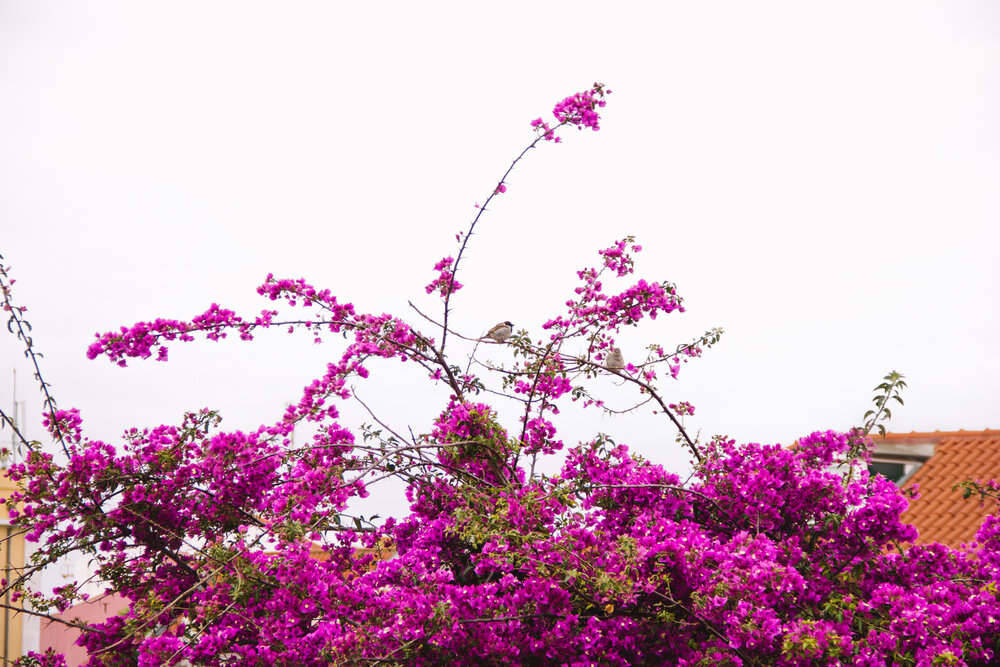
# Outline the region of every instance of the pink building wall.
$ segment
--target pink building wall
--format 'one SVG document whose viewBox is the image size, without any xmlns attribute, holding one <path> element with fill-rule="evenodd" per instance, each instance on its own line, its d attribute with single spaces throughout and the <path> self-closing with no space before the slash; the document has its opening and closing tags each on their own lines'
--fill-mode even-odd
<svg viewBox="0 0 1000 667">
<path fill-rule="evenodd" d="M 40 650 L 43 652 L 50 647 L 57 652 L 65 655 L 68 667 L 79 667 L 88 661 L 86 650 L 74 644 L 82 631 L 55 621 L 42 620 L 40 631 Z M 98 623 L 128 607 L 127 600 L 114 594 L 102 596 L 74 606 L 59 614 L 58 618 L 68 621 L 76 621 L 84 623 Z"/>
</svg>

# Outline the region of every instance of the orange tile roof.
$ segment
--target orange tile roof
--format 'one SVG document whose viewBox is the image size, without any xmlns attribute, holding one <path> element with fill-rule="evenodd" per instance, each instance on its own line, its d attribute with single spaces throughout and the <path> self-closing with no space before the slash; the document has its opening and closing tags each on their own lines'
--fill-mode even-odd
<svg viewBox="0 0 1000 667">
<path fill-rule="evenodd" d="M 935 445 L 934 453 L 907 481 L 905 486 L 919 485 L 920 495 L 901 516 L 903 522 L 913 524 L 920 533 L 916 543 L 940 542 L 955 547 L 972 540 L 983 519 L 988 515 L 1000 513 L 995 503 L 981 505 L 974 496 L 964 500 L 962 489 L 953 490 L 956 485 L 970 478 L 979 480 L 1000 479 L 1000 430 L 938 432 L 889 433 L 884 437 L 873 437 L 876 446 L 882 443 L 904 446 L 930 443 Z"/>
<path fill-rule="evenodd" d="M 354 555 L 358 557 L 371 555 L 374 554 L 379 560 L 390 560 L 396 557 L 397 553 L 396 547 L 392 540 L 384 535 L 381 542 L 381 548 L 362 548 L 364 547 L 355 548 Z M 310 548 L 310 556 L 313 558 L 322 562 L 329 560 L 330 556 L 329 552 L 323 550 L 322 545 L 313 542 Z"/>
</svg>

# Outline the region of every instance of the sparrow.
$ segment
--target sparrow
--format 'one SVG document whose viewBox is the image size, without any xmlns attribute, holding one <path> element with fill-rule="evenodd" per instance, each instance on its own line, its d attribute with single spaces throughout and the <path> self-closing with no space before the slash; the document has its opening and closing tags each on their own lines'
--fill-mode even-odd
<svg viewBox="0 0 1000 667">
<path fill-rule="evenodd" d="M 504 321 L 491 328 L 487 334 L 482 340 L 488 338 L 498 343 L 503 343 L 512 335 L 513 329 L 513 324 L 509 321 Z"/>
<path fill-rule="evenodd" d="M 623 354 L 620 348 L 615 347 L 605 358 L 605 365 L 608 369 L 617 371 L 622 370 L 625 364 Z"/>
</svg>

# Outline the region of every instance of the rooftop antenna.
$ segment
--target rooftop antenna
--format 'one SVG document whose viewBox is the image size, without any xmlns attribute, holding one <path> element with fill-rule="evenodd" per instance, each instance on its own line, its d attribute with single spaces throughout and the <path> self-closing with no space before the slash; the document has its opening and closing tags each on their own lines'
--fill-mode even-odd
<svg viewBox="0 0 1000 667">
<path fill-rule="evenodd" d="M 16 395 L 16 368 L 12 368 L 13 381 L 12 394 L 12 418 L 11 441 L 8 455 L 3 456 L 0 465 L 3 469 L 7 469 L 11 464 L 16 462 L 16 453 L 19 449 L 21 444 L 16 441 L 17 435 L 20 431 L 20 424 L 26 421 L 26 400 L 18 401 Z M 18 419 L 18 409 L 20 405 L 21 419 Z"/>
</svg>

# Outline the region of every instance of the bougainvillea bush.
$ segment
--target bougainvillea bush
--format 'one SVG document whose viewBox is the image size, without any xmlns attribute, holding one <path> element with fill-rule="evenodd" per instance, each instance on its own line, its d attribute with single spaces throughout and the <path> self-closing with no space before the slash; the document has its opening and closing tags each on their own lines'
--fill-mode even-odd
<svg viewBox="0 0 1000 667">
<path fill-rule="evenodd" d="M 96 665 L 939 665 L 986 664 L 994 659 L 1000 628 L 1000 523 L 989 518 L 968 550 L 912 545 L 916 531 L 899 520 L 908 496 L 866 468 L 872 430 L 903 383 L 890 375 L 868 424 L 847 433 L 819 431 L 786 446 L 736 443 L 723 436 L 699 443 L 684 431 L 681 419 L 695 410 L 688 402 L 667 403 L 660 381 L 675 382 L 681 365 L 718 341 L 721 329 L 674 348 L 656 344 L 611 363 L 621 329 L 684 310 L 674 285 L 633 277 L 639 245 L 628 236 L 599 251 L 595 265 L 578 271 L 579 285 L 552 317 L 531 332 L 517 328 L 504 340 L 452 329 L 452 304 L 460 295 L 459 268 L 468 243 L 490 200 L 507 192 L 504 174 L 458 241 L 456 251 L 437 262 L 425 292 L 441 302 L 435 313 L 370 314 L 307 282 L 269 277 L 257 290 L 273 307 L 247 317 L 216 305 L 191 320 L 158 319 L 98 335 L 87 355 L 123 365 L 137 359 L 167 360 L 170 343 L 235 336 L 248 340 L 272 327 L 310 336 L 337 350 L 334 359 L 281 416 L 253 431 L 226 431 L 213 410 L 192 411 L 178 424 L 129 431 L 117 445 L 86 438 L 79 413 L 46 400 L 45 422 L 59 453 L 25 442 L 27 459 L 9 471 L 24 489 L 8 501 L 16 525 L 40 545 L 24 575 L 74 551 L 93 561 L 96 579 L 129 601 L 128 612 L 86 627 L 80 639 Z M 685 479 L 601 434 L 575 445 L 562 442 L 554 418 L 564 409 L 608 410 L 598 389 L 633 393 L 635 411 L 653 411 L 691 457 L 694 472 Z M 373 414 L 367 426 L 346 425 L 338 412 L 378 358 L 406 363 L 378 366 L 378 372 L 418 373 L 445 398 L 423 424 L 397 429 L 390 416 Z M 608 90 L 596 85 L 557 104 L 554 122 L 535 119 L 533 147 L 572 127 L 597 129 Z M 405 483 L 410 514 L 374 523 L 348 511 L 351 500 L 375 492 L 390 478 Z M 38 613 L 55 614 L 81 599 L 77 586 L 34 595 L 19 578 L 4 585 Z M 2 289 L 11 327 L 36 361 L 21 308 L 13 304 L 6 271 Z M 500 344 L 514 361 L 503 366 L 483 360 Z M 21 664 L 60 664 L 60 656 L 30 655 Z"/>
</svg>

